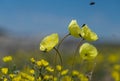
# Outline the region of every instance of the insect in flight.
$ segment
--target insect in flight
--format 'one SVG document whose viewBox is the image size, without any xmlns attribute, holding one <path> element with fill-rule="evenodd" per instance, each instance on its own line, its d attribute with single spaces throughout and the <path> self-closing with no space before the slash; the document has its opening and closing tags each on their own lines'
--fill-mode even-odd
<svg viewBox="0 0 120 81">
<path fill-rule="evenodd" d="M 92 1 L 88 4 L 92 6 L 93 5 L 95 5 L 95 3 L 96 2 Z"/>
</svg>

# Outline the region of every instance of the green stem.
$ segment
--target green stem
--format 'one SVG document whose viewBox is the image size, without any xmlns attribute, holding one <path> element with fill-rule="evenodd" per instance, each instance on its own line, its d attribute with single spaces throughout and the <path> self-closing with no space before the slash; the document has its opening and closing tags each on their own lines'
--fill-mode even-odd
<svg viewBox="0 0 120 81">
<path fill-rule="evenodd" d="M 58 53 L 59 57 L 61 60 L 62 63 L 62 58 L 58 50 L 59 50 L 60 46 L 65 39 L 66 38 L 71 34 L 68 34 L 64 36 L 58 45 L 57 48 L 54 48 L 56 52 L 57 53 Z M 56 53 L 55 58 L 55 62 L 54 62 L 56 66 L 56 63 L 57 55 Z"/>
<path fill-rule="evenodd" d="M 74 54 L 73 57 L 73 59 L 71 71 L 73 70 L 73 67 L 75 62 L 75 58 L 80 45 L 81 45 L 81 42 L 85 39 L 81 39 L 78 44 Z"/>
<path fill-rule="evenodd" d="M 54 46 L 54 50 L 56 51 L 55 57 L 54 55 L 55 59 L 54 64 L 54 69 L 55 69 L 57 58 L 57 54 L 58 54 L 60 59 L 61 65 L 62 67 L 62 58 L 59 51 L 58 51 L 60 47 L 60 46 L 65 39 L 66 38 L 71 34 L 68 34 L 64 36 L 58 45 L 56 49 Z M 55 73 L 56 73 L 54 70 L 54 75 L 55 77 Z"/>
<path fill-rule="evenodd" d="M 95 62 L 94 65 L 91 71 L 91 72 L 88 73 L 87 76 L 89 80 L 90 81 L 92 80 L 92 75 L 94 71 L 96 64 Z"/>
<path fill-rule="evenodd" d="M 65 35 L 60 42 L 57 47 L 58 50 L 60 46 L 65 39 L 66 38 L 71 35 L 70 34 L 70 33 L 66 35 Z"/>
<path fill-rule="evenodd" d="M 56 50 L 56 55 L 57 53 L 60 59 L 61 67 L 63 63 L 61 54 L 60 53 L 58 49 L 54 47 L 55 52 Z M 56 58 L 55 57 L 55 59 L 56 59 Z"/>
</svg>

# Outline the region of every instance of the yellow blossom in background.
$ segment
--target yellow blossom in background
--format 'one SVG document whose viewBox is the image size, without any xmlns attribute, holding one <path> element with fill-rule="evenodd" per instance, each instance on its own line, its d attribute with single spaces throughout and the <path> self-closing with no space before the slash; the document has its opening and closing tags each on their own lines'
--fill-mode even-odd
<svg viewBox="0 0 120 81">
<path fill-rule="evenodd" d="M 78 38 L 80 37 L 81 30 L 79 26 L 80 25 L 78 25 L 76 20 L 72 20 L 69 25 L 68 27 L 70 35 L 71 35 Z"/>
<path fill-rule="evenodd" d="M 34 69 L 31 69 L 30 72 L 32 74 L 36 73 L 35 72 Z"/>
<path fill-rule="evenodd" d="M 80 73 L 76 70 L 73 70 L 72 72 L 72 76 L 78 76 L 79 74 Z"/>
<path fill-rule="evenodd" d="M 88 41 L 96 41 L 98 38 L 97 34 L 95 32 L 91 31 L 91 30 L 85 23 L 82 27 L 81 34 L 82 38 Z"/>
<path fill-rule="evenodd" d="M 1 72 L 4 74 L 7 74 L 8 72 L 8 68 L 1 68 Z"/>
<path fill-rule="evenodd" d="M 23 72 L 20 73 L 21 77 L 25 78 L 29 81 L 34 81 L 35 79 L 35 77 Z"/>
<path fill-rule="evenodd" d="M 120 81 L 120 73 L 117 71 L 113 71 L 112 74 L 113 79 L 116 81 Z"/>
<path fill-rule="evenodd" d="M 119 71 L 120 71 L 120 64 L 115 64 L 113 68 L 114 70 Z"/>
<path fill-rule="evenodd" d="M 53 79 L 53 76 L 51 75 L 45 75 L 44 78 L 45 80 L 49 80 Z"/>
<path fill-rule="evenodd" d="M 4 78 L 3 81 L 8 81 L 8 79 L 6 78 Z"/>
<path fill-rule="evenodd" d="M 57 77 L 53 77 L 53 81 L 58 81 L 58 78 Z"/>
<path fill-rule="evenodd" d="M 57 65 L 56 68 L 59 72 L 60 71 L 62 70 L 62 66 L 61 65 Z"/>
<path fill-rule="evenodd" d="M 45 37 L 41 42 L 40 45 L 40 50 L 43 51 L 48 52 L 54 48 L 58 43 L 59 42 L 59 38 L 57 33 L 54 33 L 50 35 Z"/>
<path fill-rule="evenodd" d="M 41 78 L 42 77 L 38 77 L 37 81 L 42 81 Z"/>
<path fill-rule="evenodd" d="M 42 59 L 38 61 L 36 61 L 37 66 L 48 66 L 49 64 L 49 62 L 45 61 L 47 60 Z"/>
<path fill-rule="evenodd" d="M 33 63 L 36 61 L 34 60 L 36 59 L 32 58 L 29 60 Z"/>
<path fill-rule="evenodd" d="M 44 78 L 45 80 L 49 80 L 50 78 L 50 76 L 49 75 L 45 75 Z"/>
<path fill-rule="evenodd" d="M 78 76 L 80 79 L 80 81 L 90 81 L 88 79 L 84 74 L 80 73 Z"/>
<path fill-rule="evenodd" d="M 12 60 L 12 56 L 5 56 L 5 58 L 4 56 L 2 60 L 5 62 L 13 61 Z"/>
<path fill-rule="evenodd" d="M 67 69 L 62 71 L 61 70 L 61 75 L 66 75 L 67 74 L 69 70 Z"/>
<path fill-rule="evenodd" d="M 115 54 L 110 54 L 107 59 L 108 59 L 108 62 L 113 63 L 117 63 L 118 62 L 120 58 L 119 55 Z"/>
<path fill-rule="evenodd" d="M 15 77 L 15 74 L 9 74 L 10 78 L 11 78 Z"/>
<path fill-rule="evenodd" d="M 55 70 L 51 67 L 49 66 L 45 68 L 47 69 L 46 70 L 50 72 L 53 72 Z"/>
<path fill-rule="evenodd" d="M 22 81 L 22 78 L 20 74 L 16 76 L 11 80 L 14 81 Z"/>
<path fill-rule="evenodd" d="M 49 64 L 50 63 L 45 60 L 43 59 L 42 58 L 41 62 L 43 66 L 48 66 Z"/>
<path fill-rule="evenodd" d="M 79 52 L 80 56 L 83 60 L 92 60 L 96 57 L 98 53 L 96 48 L 92 45 L 88 43 L 85 43 L 81 45 L 80 48 Z"/>
<path fill-rule="evenodd" d="M 40 61 L 36 61 L 37 66 L 41 66 L 42 64 L 42 62 Z"/>
<path fill-rule="evenodd" d="M 73 81 L 71 77 L 69 76 L 64 76 L 62 79 L 62 81 Z"/>
</svg>

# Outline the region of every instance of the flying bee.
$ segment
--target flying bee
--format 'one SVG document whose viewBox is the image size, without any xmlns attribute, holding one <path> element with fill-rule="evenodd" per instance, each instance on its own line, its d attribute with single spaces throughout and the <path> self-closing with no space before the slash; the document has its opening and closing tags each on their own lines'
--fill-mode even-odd
<svg viewBox="0 0 120 81">
<path fill-rule="evenodd" d="M 95 3 L 96 2 L 92 1 L 88 4 L 91 5 L 95 5 Z"/>
</svg>

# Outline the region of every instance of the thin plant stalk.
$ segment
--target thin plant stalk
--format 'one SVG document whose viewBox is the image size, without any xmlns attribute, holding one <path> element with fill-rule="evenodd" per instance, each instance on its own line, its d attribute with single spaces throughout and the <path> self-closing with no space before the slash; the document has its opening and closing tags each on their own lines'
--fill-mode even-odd
<svg viewBox="0 0 120 81">
<path fill-rule="evenodd" d="M 79 48 L 79 47 L 84 39 L 82 38 L 79 42 L 76 49 L 74 54 L 73 57 L 72 67 L 71 70 L 73 70 L 73 67 L 75 63 L 75 58 L 77 54 L 77 52 Z"/>
<path fill-rule="evenodd" d="M 58 49 L 54 47 L 54 49 L 56 52 L 56 54 L 58 54 L 60 61 L 61 67 L 63 63 L 61 54 L 60 53 Z M 56 58 L 55 57 L 55 59 L 56 59 Z"/>
<path fill-rule="evenodd" d="M 56 51 L 55 58 L 55 62 L 54 62 L 56 66 L 56 60 L 57 62 L 56 58 L 57 60 L 57 54 L 58 54 L 61 61 L 61 65 L 62 63 L 62 58 L 59 51 L 58 51 L 60 46 L 65 39 L 66 38 L 71 34 L 68 34 L 64 36 L 58 45 L 56 49 L 54 46 L 54 50 Z"/>
<path fill-rule="evenodd" d="M 66 38 L 71 34 L 68 34 L 64 36 L 58 45 L 56 49 L 55 47 L 54 49 L 56 52 L 55 57 L 54 55 L 55 58 L 55 63 L 54 61 L 55 66 L 56 64 L 57 59 L 56 61 L 57 58 L 57 54 L 58 54 L 61 60 L 61 65 L 62 63 L 62 58 L 58 50 L 59 50 L 60 46 L 65 39 Z"/>
<path fill-rule="evenodd" d="M 89 72 L 86 76 L 88 77 L 89 81 L 93 80 L 92 79 L 92 75 L 94 71 L 96 64 L 96 62 L 95 62 L 93 67 L 91 71 L 92 72 Z"/>
<path fill-rule="evenodd" d="M 56 49 L 54 46 L 54 50 L 56 51 L 55 57 L 54 55 L 55 59 L 54 64 L 54 70 L 57 62 L 57 56 L 58 54 L 60 59 L 61 65 L 62 67 L 62 58 L 59 51 L 58 51 L 60 47 L 60 46 L 62 43 L 70 34 L 68 34 L 64 36 L 58 45 Z M 54 74 L 55 76 L 55 71 Z"/>
<path fill-rule="evenodd" d="M 60 47 L 60 46 L 65 39 L 69 36 L 70 36 L 70 32 L 69 34 L 65 35 L 60 42 L 57 47 L 58 50 Z"/>
</svg>

